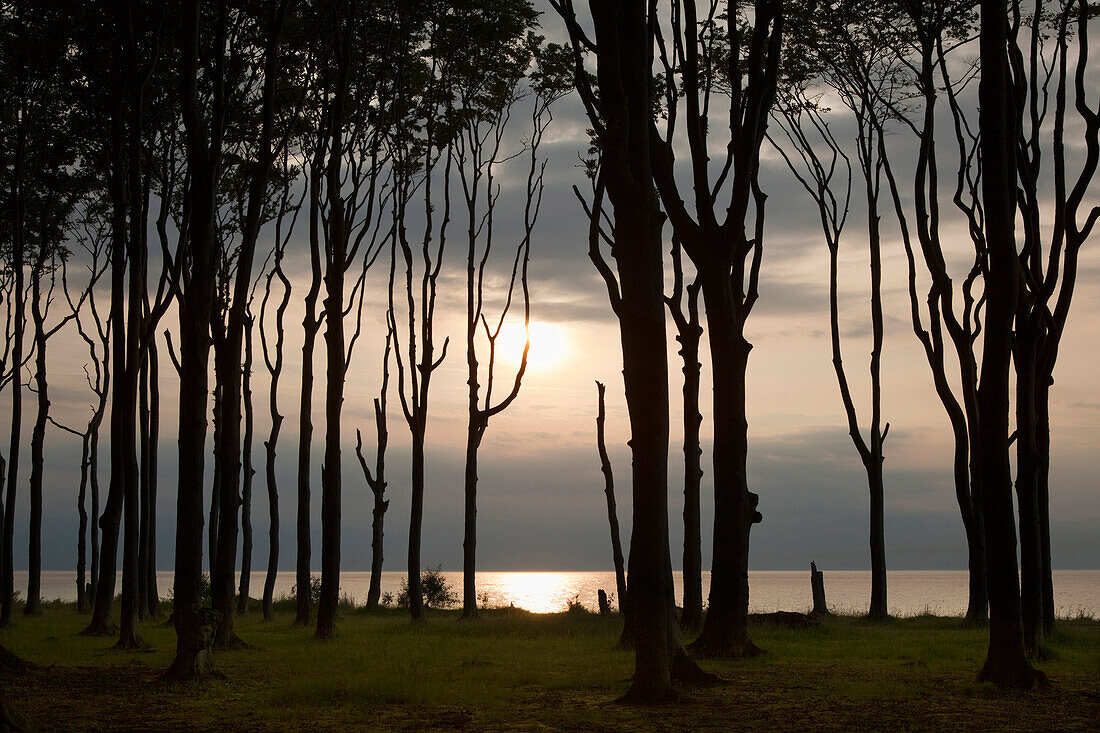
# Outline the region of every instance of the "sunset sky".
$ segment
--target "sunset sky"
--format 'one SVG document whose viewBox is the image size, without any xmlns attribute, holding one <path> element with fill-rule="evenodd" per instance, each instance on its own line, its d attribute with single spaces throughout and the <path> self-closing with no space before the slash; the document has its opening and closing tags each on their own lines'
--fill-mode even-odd
<svg viewBox="0 0 1100 733">
<path fill-rule="evenodd" d="M 570 189 L 585 182 L 577 157 L 587 149 L 586 119 L 575 97 L 559 102 L 542 151 L 549 157 L 543 206 L 532 247 L 532 362 L 516 403 L 490 423 L 482 449 L 479 494 L 479 565 L 485 569 L 607 569 L 611 563 L 603 488 L 595 446 L 596 380 L 608 383 L 608 442 L 616 475 L 620 522 L 630 531 L 629 459 L 618 333 L 602 284 L 587 257 L 587 222 Z M 762 187 L 769 197 L 760 298 L 747 327 L 753 347 L 749 370 L 749 487 L 759 495 L 763 522 L 752 531 L 751 569 L 802 569 L 812 560 L 827 569 L 867 569 L 867 491 L 862 466 L 849 437 L 829 356 L 827 254 L 813 205 L 773 149 L 766 148 Z M 892 569 L 966 568 L 966 548 L 950 475 L 951 434 L 909 319 L 904 253 L 891 212 L 884 212 L 884 297 L 887 317 L 883 367 L 884 417 L 892 425 L 885 449 L 887 560 Z M 1055 569 L 1095 568 L 1100 554 L 1100 501 L 1094 464 L 1100 439 L 1100 402 L 1096 363 L 1100 334 L 1100 249 L 1091 241 L 1083 249 L 1076 294 L 1052 388 L 1051 531 Z M 463 455 L 465 443 L 464 248 L 457 220 L 441 278 L 437 342 L 450 335 L 451 351 L 437 375 L 430 408 L 423 558 L 430 566 L 461 568 Z M 373 399 L 381 382 L 386 266 L 381 260 L 370 273 L 363 333 L 350 369 L 344 414 L 343 569 L 369 569 L 371 500 L 354 453 L 356 427 L 363 429 L 368 459 L 373 455 Z M 282 528 L 281 569 L 293 569 L 296 452 L 302 304 L 308 260 L 303 216 L 291 246 L 292 294 L 280 407 L 286 418 L 278 450 Z M 863 216 L 855 210 L 841 247 L 842 309 L 845 360 L 864 426 L 869 420 L 866 371 L 869 351 L 868 270 Z M 80 447 L 76 439 L 51 427 L 48 433 L 43 554 L 45 570 L 74 568 Z M 394 389 L 390 396 L 389 511 L 386 516 L 386 570 L 404 569 L 409 511 L 409 438 Z M 52 413 L 59 421 L 83 428 L 92 397 L 82 378 L 87 350 L 69 329 L 49 343 Z M 159 568 L 171 569 L 175 495 L 176 374 L 161 356 L 162 424 L 159 491 Z M 256 339 L 255 411 L 254 568 L 262 572 L 268 532 L 262 446 L 267 433 L 267 380 Z M 673 404 L 669 511 L 675 567 L 679 567 L 682 526 L 679 363 L 669 332 Z M 520 225 L 519 167 L 501 177 L 497 281 L 506 274 L 509 241 Z M 709 371 L 703 358 L 704 569 L 709 567 L 711 506 Z M 16 521 L 16 569 L 26 568 L 28 448 L 23 450 Z M 948 249 L 958 267 L 968 262 L 971 243 L 953 211 L 948 213 Z M 913 140 L 901 130 L 890 141 L 900 179 L 911 178 Z M 314 515 L 319 507 L 323 419 L 315 414 Z M 318 340 L 315 406 L 323 409 L 323 340 Z M 24 395 L 24 437 L 29 442 L 34 394 Z M 497 379 L 510 380 L 516 359 L 504 356 Z M 561 34 L 556 17 L 542 17 L 548 36 Z M 523 340 L 515 331 L 509 338 L 514 353 Z M 173 309 L 163 323 L 174 330 L 177 316 Z M 5 390 L 0 405 L 7 414 L 11 393 Z"/>
</svg>

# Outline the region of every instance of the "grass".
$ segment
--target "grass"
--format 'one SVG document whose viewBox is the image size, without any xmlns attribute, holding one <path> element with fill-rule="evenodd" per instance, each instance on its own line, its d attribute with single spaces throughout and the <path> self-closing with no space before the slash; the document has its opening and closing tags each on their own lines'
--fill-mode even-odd
<svg viewBox="0 0 1100 733">
<path fill-rule="evenodd" d="M 256 612 L 237 620 L 236 629 L 250 649 L 216 654 L 217 664 L 228 680 L 179 685 L 158 681 L 174 650 L 174 632 L 160 623 L 144 623 L 141 633 L 151 648 L 140 653 L 112 651 L 111 640 L 78 636 L 87 620 L 66 604 L 49 604 L 39 618 L 14 617 L 12 627 L 0 632 L 0 643 L 39 667 L 23 676 L 0 678 L 6 694 L 34 724 L 48 730 L 320 730 L 324 729 L 581 730 L 593 731 L 714 729 L 815 730 L 1094 730 L 1100 715 L 1100 623 L 1090 619 L 1063 620 L 1041 667 L 1051 677 L 1051 687 L 1028 693 L 1005 693 L 974 680 L 985 651 L 986 630 L 965 627 L 961 620 L 925 616 L 874 623 L 851 617 L 829 617 L 820 628 L 798 631 L 761 624 L 752 629 L 752 638 L 770 653 L 752 661 L 704 661 L 701 665 L 723 677 L 723 685 L 685 690 L 679 704 L 657 708 L 632 708 L 614 702 L 629 684 L 634 655 L 615 648 L 620 628 L 619 619 L 583 613 L 537 615 L 506 609 L 486 611 L 479 622 L 459 622 L 455 612 L 430 612 L 428 624 L 411 625 L 402 610 L 342 611 L 336 640 L 318 642 L 310 629 L 293 627 L 288 612 L 265 624 Z"/>
</svg>

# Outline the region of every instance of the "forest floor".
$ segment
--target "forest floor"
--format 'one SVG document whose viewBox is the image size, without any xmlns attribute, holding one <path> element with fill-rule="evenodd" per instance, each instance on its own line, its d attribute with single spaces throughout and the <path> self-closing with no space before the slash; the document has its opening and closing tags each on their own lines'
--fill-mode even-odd
<svg viewBox="0 0 1100 733">
<path fill-rule="evenodd" d="M 2 694 L 41 730 L 531 730 L 609 731 L 638 730 L 1096 730 L 1100 723 L 1100 622 L 1090 619 L 1061 621 L 1040 668 L 1049 675 L 1051 686 L 1028 693 L 1005 693 L 975 680 L 985 652 L 986 630 L 965 627 L 960 619 L 921 617 L 874 623 L 851 617 L 830 617 L 819 627 L 801 631 L 757 623 L 750 635 L 768 654 L 746 661 L 703 661 L 700 665 L 723 678 L 716 686 L 685 689 L 679 703 L 655 708 L 632 708 L 615 701 L 628 687 L 634 655 L 616 648 L 619 619 L 583 613 L 539 615 L 508 609 L 485 611 L 478 622 L 459 622 L 455 612 L 430 612 L 428 623 L 412 625 L 402 611 L 343 611 L 335 640 L 315 641 L 311 629 L 293 627 L 289 613 L 264 624 L 257 611 L 237 620 L 236 629 L 251 648 L 216 653 L 216 663 L 226 680 L 173 685 L 158 680 L 174 652 L 174 630 L 150 621 L 140 631 L 150 648 L 142 653 L 113 651 L 109 639 L 78 636 L 87 620 L 68 605 L 52 604 L 40 617 L 28 618 L 16 613 L 11 627 L 0 632 L 0 644 L 38 666 L 27 674 L 0 677 Z"/>
</svg>

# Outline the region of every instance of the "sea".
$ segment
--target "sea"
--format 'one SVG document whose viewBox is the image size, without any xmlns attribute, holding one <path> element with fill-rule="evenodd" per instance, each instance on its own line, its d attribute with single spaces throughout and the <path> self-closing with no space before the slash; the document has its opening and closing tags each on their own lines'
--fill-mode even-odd
<svg viewBox="0 0 1100 733">
<path fill-rule="evenodd" d="M 615 605 L 615 572 L 587 571 L 479 571 L 476 578 L 480 603 L 493 607 L 515 606 L 538 614 L 564 611 L 572 601 L 594 610 L 597 606 L 599 589 L 606 591 Z M 964 616 L 967 605 L 967 571 L 898 570 L 888 572 L 888 607 L 891 614 L 902 617 L 929 614 L 941 616 Z M 749 571 L 750 612 L 807 611 L 812 607 L 809 569 L 798 571 Z M 1054 570 L 1053 577 L 1056 614 L 1060 618 L 1100 617 L 1100 570 Z M 866 612 L 870 595 L 870 571 L 824 571 L 827 604 L 833 612 L 855 614 Z M 42 599 L 76 600 L 75 571 L 43 571 L 41 587 Z M 341 593 L 364 604 L 369 587 L 370 572 L 349 571 L 341 574 Z M 289 596 L 296 581 L 292 570 L 277 573 L 274 597 Z M 399 572 L 383 572 L 381 590 L 396 597 L 406 574 Z M 169 571 L 157 572 L 158 589 L 162 598 L 170 592 L 173 574 Z M 262 596 L 264 572 L 252 573 L 249 594 L 253 599 Z M 444 571 L 443 576 L 458 596 L 461 592 L 462 572 Z M 28 573 L 16 571 L 15 587 L 25 595 Z M 682 573 L 674 572 L 677 599 L 682 598 Z M 709 572 L 703 574 L 704 601 L 709 584 Z"/>
</svg>

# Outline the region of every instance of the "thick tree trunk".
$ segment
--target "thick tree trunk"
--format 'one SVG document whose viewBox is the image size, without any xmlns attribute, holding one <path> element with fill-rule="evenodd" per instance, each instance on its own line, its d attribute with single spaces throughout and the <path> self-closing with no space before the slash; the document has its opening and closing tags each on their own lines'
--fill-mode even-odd
<svg viewBox="0 0 1100 733">
<path fill-rule="evenodd" d="M 703 291 L 713 370 L 714 396 L 714 461 L 715 519 L 709 604 L 702 632 L 691 646 L 692 651 L 704 656 L 747 657 L 759 655 L 762 651 L 747 637 L 748 592 L 748 564 L 749 531 L 761 518 L 757 510 L 758 496 L 748 491 L 746 470 L 747 430 L 745 381 L 750 344 L 744 339 L 741 321 L 737 318 L 729 276 L 721 274 L 729 268 L 711 265 L 704 269 Z"/>
<path fill-rule="evenodd" d="M 325 303 L 326 317 L 327 374 L 325 455 L 322 470 L 322 504 L 321 509 L 322 531 L 321 562 L 322 568 L 321 591 L 317 612 L 317 638 L 329 638 L 334 634 L 336 614 L 339 597 L 341 524 L 341 413 L 344 396 L 345 339 L 343 318 L 345 249 L 341 233 L 333 232 L 332 253 L 325 279 L 327 290 Z M 331 220 L 344 217 L 342 207 L 336 207 L 330 218 L 330 229 L 339 229 Z"/>
<path fill-rule="evenodd" d="M 179 680 L 205 677 L 214 674 L 209 647 L 214 632 L 204 630 L 219 620 L 214 617 L 204 624 L 199 612 L 199 586 L 202 571 L 203 489 L 209 391 L 208 379 L 211 316 L 218 252 L 215 224 L 217 172 L 220 155 L 220 116 L 223 98 L 215 94 L 212 132 L 203 116 L 197 87 L 201 0 L 184 0 L 181 9 L 181 55 L 180 96 L 186 135 L 188 165 L 191 182 L 191 205 L 188 214 L 189 279 L 180 299 L 180 371 L 177 496 L 173 622 L 177 635 L 176 655 L 164 677 Z M 225 5 L 220 6 L 212 32 L 215 48 L 221 51 L 225 42 Z"/>
<path fill-rule="evenodd" d="M 982 512 L 985 525 L 990 615 L 988 653 L 979 678 L 1007 688 L 1031 688 L 1039 677 L 1025 658 L 1016 555 L 1016 540 L 1008 437 L 1009 381 L 1013 319 L 1016 311 L 1018 278 L 1014 229 L 1016 176 L 1014 114 L 1009 97 L 1007 54 L 1007 9 L 1005 0 L 981 0 L 980 57 L 982 72 L 979 88 L 980 153 L 988 269 L 986 277 L 986 311 L 982 365 L 977 396 L 980 415 L 977 458 L 982 485 Z"/>
<path fill-rule="evenodd" d="M 986 567 L 984 533 L 981 522 L 979 517 L 975 516 L 972 520 L 964 524 L 968 548 L 968 605 L 965 619 L 968 624 L 982 624 L 988 620 L 988 590 L 986 574 Z"/>
<path fill-rule="evenodd" d="M 225 339 L 222 343 L 215 342 L 215 359 L 218 363 L 217 374 L 220 396 L 220 415 L 215 432 L 215 464 L 219 467 L 217 548 L 210 580 L 212 608 L 219 614 L 214 646 L 229 649 L 244 646 L 234 630 L 235 579 L 241 503 L 240 487 L 241 471 L 241 406 L 240 399 L 242 375 L 240 353 L 234 347 L 238 330 L 244 325 L 236 321 L 236 310 L 230 309 L 228 326 Z"/>
</svg>

